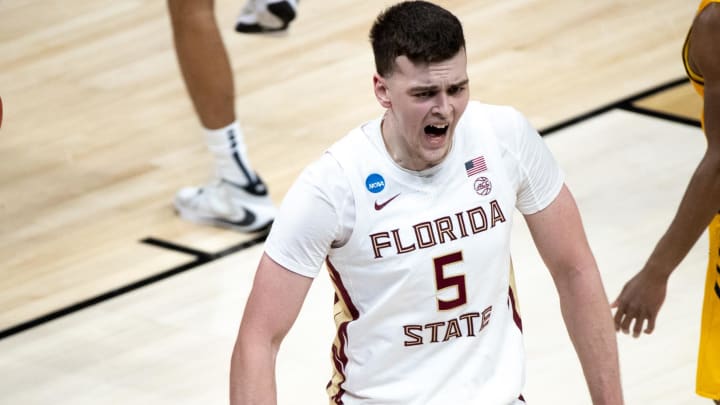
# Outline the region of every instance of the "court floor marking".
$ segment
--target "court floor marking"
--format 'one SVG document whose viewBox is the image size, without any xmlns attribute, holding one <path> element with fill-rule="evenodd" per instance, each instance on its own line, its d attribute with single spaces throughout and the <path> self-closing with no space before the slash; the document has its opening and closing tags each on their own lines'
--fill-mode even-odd
<svg viewBox="0 0 720 405">
<path fill-rule="evenodd" d="M 149 236 L 139 242 L 195 257 L 193 260 L 129 284 L 81 301 L 0 331 L 0 340 L 44 324 L 138 289 L 155 283 L 176 275 L 199 267 L 234 253 L 242 251 L 265 241 L 268 233 L 263 233 L 247 241 L 229 247 L 217 252 L 207 252 Z M 701 127 L 700 121 L 672 114 L 645 108 L 633 105 L 637 101 L 687 83 L 687 79 L 683 77 L 630 96 L 610 104 L 595 109 L 546 128 L 539 130 L 540 135 L 545 136 L 616 109 L 623 110 L 696 127 Z"/>
<path fill-rule="evenodd" d="M 119 296 L 196 268 L 226 256 L 243 250 L 263 242 L 268 234 L 265 233 L 247 241 L 227 248 L 215 253 L 209 253 L 150 237 L 144 239 L 139 242 L 182 253 L 195 256 L 193 260 L 129 284 L 84 300 L 0 331 L 0 340 L 41 325 Z"/>
<path fill-rule="evenodd" d="M 685 117 L 648 109 L 634 105 L 635 102 L 681 85 L 688 84 L 688 79 L 684 77 L 682 78 L 673 80 L 650 89 L 630 96 L 612 103 L 595 109 L 546 128 L 539 131 L 542 136 L 550 134 L 615 109 L 619 109 L 670 121 L 698 127 L 702 126 L 699 120 L 691 119 Z"/>
</svg>

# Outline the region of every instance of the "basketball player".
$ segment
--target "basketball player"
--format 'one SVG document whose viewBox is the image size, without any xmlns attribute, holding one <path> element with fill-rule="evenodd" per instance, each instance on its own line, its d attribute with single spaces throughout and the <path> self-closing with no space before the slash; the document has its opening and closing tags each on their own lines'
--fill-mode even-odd
<svg viewBox="0 0 720 405">
<path fill-rule="evenodd" d="M 279 346 L 298 314 L 309 287 L 325 261 L 335 288 L 335 317 L 337 333 L 332 350 L 333 374 L 327 387 L 331 404 L 461 404 L 516 405 L 526 403 L 522 395 L 525 365 L 520 317 L 515 304 L 516 294 L 510 282 L 511 262 L 509 246 L 514 207 L 522 212 L 557 287 L 567 328 L 578 353 L 594 404 L 622 404 L 615 336 L 608 302 L 573 199 L 553 157 L 529 122 L 513 108 L 470 102 L 465 42 L 460 21 L 445 9 L 424 1 L 409 1 L 390 7 L 378 17 L 370 32 L 377 72 L 373 78 L 375 96 L 387 113 L 354 129 L 301 174 L 286 196 L 264 249 L 238 334 L 231 367 L 231 400 L 232 404 L 275 403 L 275 360 Z"/>
<path fill-rule="evenodd" d="M 207 145 L 214 157 L 216 169 L 215 179 L 205 186 L 183 188 L 175 195 L 174 204 L 176 210 L 182 218 L 198 223 L 220 226 L 244 232 L 259 231 L 267 228 L 273 221 L 276 211 L 264 183 L 253 169 L 248 158 L 243 133 L 235 117 L 234 83 L 229 59 L 217 25 L 214 13 L 214 0 L 168 0 L 168 6 L 174 37 L 176 53 L 186 86 L 204 131 Z M 236 24 L 236 30 L 243 32 L 257 32 L 284 30 L 295 15 L 296 0 L 248 0 Z"/>
<path fill-rule="evenodd" d="M 691 179 L 672 223 L 660 240 L 641 271 L 627 282 L 613 306 L 617 308 L 615 315 L 616 329 L 628 334 L 631 328 L 634 337 L 639 337 L 646 322 L 644 333 L 653 333 L 658 312 L 665 298 L 667 283 L 670 275 L 687 254 L 709 224 L 710 251 L 704 297 L 696 388 L 698 394 L 715 400 L 715 404 L 720 404 L 720 213 L 720 108 L 720 0 L 703 0 L 689 31 L 683 50 L 684 65 L 692 84 L 704 99 L 703 125 L 707 140 L 707 150 Z"/>
</svg>

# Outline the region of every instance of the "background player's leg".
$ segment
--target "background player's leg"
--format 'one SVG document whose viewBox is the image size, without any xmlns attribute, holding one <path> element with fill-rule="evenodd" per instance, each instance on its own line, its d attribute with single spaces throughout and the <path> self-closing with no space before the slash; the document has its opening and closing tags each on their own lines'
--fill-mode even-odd
<svg viewBox="0 0 720 405">
<path fill-rule="evenodd" d="M 183 218 L 196 222 L 229 227 L 241 231 L 255 231 L 268 225 L 274 219 L 274 208 L 268 196 L 266 187 L 252 169 L 247 156 L 243 133 L 235 118 L 234 85 L 230 62 L 215 19 L 213 0 L 169 0 L 168 3 L 176 52 L 183 78 L 200 121 L 205 130 L 207 144 L 214 157 L 217 180 L 203 187 L 191 187 L 180 190 L 175 197 L 175 207 Z"/>
</svg>

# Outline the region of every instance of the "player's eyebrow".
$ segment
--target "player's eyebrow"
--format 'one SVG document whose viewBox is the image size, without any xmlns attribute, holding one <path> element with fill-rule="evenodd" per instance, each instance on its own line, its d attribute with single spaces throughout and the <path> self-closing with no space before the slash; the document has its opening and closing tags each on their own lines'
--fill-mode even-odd
<svg viewBox="0 0 720 405">
<path fill-rule="evenodd" d="M 419 85 L 420 86 L 411 87 L 408 92 L 417 93 L 415 92 L 435 91 L 439 91 L 439 86 L 435 85 L 431 85 L 427 86 Z M 469 83 L 469 79 L 466 78 L 458 82 L 449 85 L 448 87 L 461 87 L 465 86 Z"/>
</svg>

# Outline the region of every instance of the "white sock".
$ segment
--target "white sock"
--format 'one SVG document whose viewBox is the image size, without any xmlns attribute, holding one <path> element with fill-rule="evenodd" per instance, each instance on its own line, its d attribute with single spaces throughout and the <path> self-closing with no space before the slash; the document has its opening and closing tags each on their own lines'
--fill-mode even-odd
<svg viewBox="0 0 720 405">
<path fill-rule="evenodd" d="M 256 181 L 257 177 L 250 164 L 247 154 L 247 149 L 244 140 L 244 136 L 237 121 L 225 127 L 213 130 L 205 129 L 207 145 L 214 157 L 216 169 L 216 173 L 219 177 L 242 186 L 246 185 L 250 182 Z"/>
</svg>

